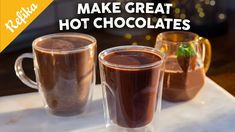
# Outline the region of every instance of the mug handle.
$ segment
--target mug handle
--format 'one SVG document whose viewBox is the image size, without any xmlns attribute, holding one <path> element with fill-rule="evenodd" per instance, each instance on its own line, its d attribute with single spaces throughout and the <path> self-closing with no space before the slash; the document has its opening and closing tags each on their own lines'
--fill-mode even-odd
<svg viewBox="0 0 235 132">
<path fill-rule="evenodd" d="M 23 60 L 24 58 L 28 58 L 33 59 L 33 54 L 31 53 L 25 53 L 21 55 L 16 59 L 14 67 L 17 77 L 26 85 L 34 89 L 38 89 L 37 84 L 36 82 L 32 80 L 27 76 L 26 75 L 24 72 L 22 65 Z"/>
<path fill-rule="evenodd" d="M 199 38 L 200 42 L 201 46 L 202 44 L 202 59 L 204 63 L 204 67 L 205 73 L 208 71 L 211 61 L 211 56 L 212 52 L 211 48 L 211 44 L 209 40 L 205 38 L 201 37 Z"/>
</svg>

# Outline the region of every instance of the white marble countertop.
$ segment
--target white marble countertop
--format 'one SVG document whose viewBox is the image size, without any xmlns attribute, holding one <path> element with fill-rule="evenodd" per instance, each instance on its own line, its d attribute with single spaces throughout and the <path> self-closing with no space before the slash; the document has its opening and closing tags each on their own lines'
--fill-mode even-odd
<svg viewBox="0 0 235 132">
<path fill-rule="evenodd" d="M 3 132 L 95 132 L 102 132 L 106 131 L 104 128 L 105 123 L 103 117 L 103 113 L 101 95 L 101 90 L 100 86 L 97 86 L 94 91 L 93 101 L 90 106 L 89 110 L 81 115 L 70 117 L 57 117 L 46 113 L 43 107 L 42 101 L 38 93 L 21 94 L 19 95 L 0 97 L 0 131 Z M 235 98 L 224 90 L 219 86 L 212 81 L 206 77 L 206 82 L 203 89 L 200 92 L 193 100 L 187 102 L 179 103 L 171 103 L 163 101 L 160 123 L 160 127 L 161 132 L 235 132 Z"/>
</svg>

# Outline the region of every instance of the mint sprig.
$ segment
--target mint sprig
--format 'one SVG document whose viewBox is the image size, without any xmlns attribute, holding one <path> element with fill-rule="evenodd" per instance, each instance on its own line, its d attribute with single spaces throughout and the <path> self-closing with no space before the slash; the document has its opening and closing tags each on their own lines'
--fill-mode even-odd
<svg viewBox="0 0 235 132">
<path fill-rule="evenodd" d="M 181 43 L 176 52 L 178 62 L 181 68 L 184 72 L 185 73 L 187 73 L 187 72 L 189 68 L 190 65 L 191 67 L 194 71 L 196 64 L 196 52 L 192 44 L 188 43 L 189 44 L 185 43 Z M 186 75 L 188 74 L 184 74 Z"/>
<path fill-rule="evenodd" d="M 177 50 L 176 53 L 177 57 L 191 57 L 196 55 L 196 52 L 193 46 L 192 45 L 192 44 L 183 43 L 181 44 L 180 45 Z"/>
</svg>

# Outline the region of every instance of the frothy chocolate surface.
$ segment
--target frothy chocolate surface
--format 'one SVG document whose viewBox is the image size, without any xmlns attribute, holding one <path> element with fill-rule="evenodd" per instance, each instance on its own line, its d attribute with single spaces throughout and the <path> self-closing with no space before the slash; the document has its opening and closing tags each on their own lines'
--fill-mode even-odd
<svg viewBox="0 0 235 132">
<path fill-rule="evenodd" d="M 76 37 L 55 37 L 53 38 L 49 38 L 42 41 L 40 41 L 37 43 L 37 47 L 38 47 L 49 50 L 71 50 L 80 48 L 88 45 L 92 43 L 91 41 L 86 39 L 80 38 L 79 39 Z"/>
<path fill-rule="evenodd" d="M 132 66 L 136 66 L 149 64 L 153 63 L 157 61 L 160 61 L 161 59 L 160 57 L 152 53 L 147 52 L 143 52 L 136 50 L 137 51 L 131 50 L 129 51 L 123 51 L 111 53 L 109 55 L 105 56 L 104 60 L 105 60 L 113 64 L 121 65 Z"/>
</svg>

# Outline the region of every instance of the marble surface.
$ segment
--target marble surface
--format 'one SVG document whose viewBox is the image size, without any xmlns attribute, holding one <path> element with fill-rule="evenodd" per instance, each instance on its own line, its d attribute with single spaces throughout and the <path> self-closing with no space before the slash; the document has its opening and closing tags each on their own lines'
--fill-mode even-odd
<svg viewBox="0 0 235 132">
<path fill-rule="evenodd" d="M 109 131 L 104 129 L 103 108 L 102 110 L 101 90 L 100 86 L 97 86 L 94 91 L 93 101 L 87 111 L 81 115 L 76 116 L 72 117 L 59 117 L 51 115 L 46 112 L 43 107 L 42 101 L 38 93 L 23 94 L 19 95 L 0 97 L 0 131 L 3 132 L 95 132 L 102 132 Z M 207 77 L 204 87 L 196 97 L 192 100 L 187 102 L 179 103 L 170 103 L 163 100 L 160 122 L 160 131 L 163 132 L 235 132 L 235 98 L 220 87 L 208 78 Z"/>
</svg>

